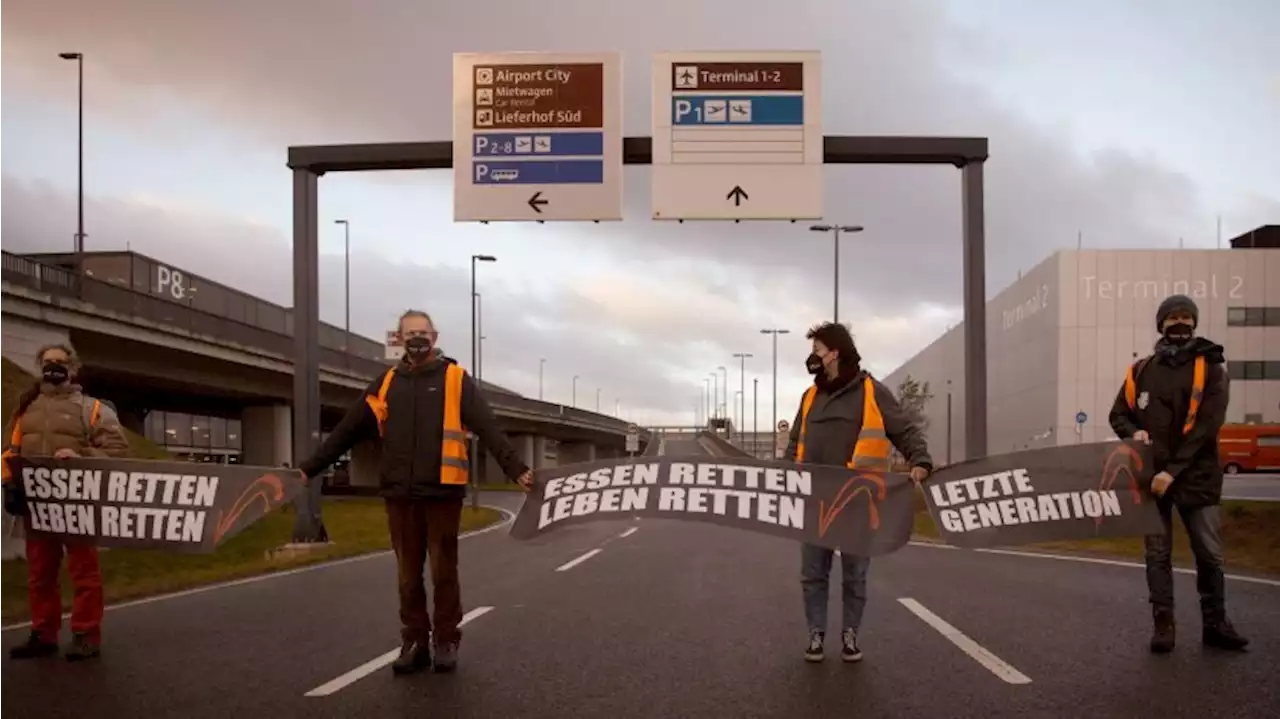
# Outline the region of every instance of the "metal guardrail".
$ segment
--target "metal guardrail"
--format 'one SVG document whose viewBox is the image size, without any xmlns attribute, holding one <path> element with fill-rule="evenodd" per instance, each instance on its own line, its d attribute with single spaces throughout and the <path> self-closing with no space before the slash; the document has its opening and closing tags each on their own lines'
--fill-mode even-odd
<svg viewBox="0 0 1280 719">
<path fill-rule="evenodd" d="M 41 263 L 7 252 L 0 252 L 2 281 L 59 297 L 76 299 L 102 309 L 291 358 L 294 354 L 294 340 L 290 334 L 276 332 L 194 308 L 180 302 L 172 301 L 81 275 L 65 268 Z M 557 417 L 623 434 L 630 423 L 584 410 L 522 397 L 499 391 L 485 390 L 492 408 L 528 413 L 540 417 Z M 320 363 L 322 367 L 345 370 L 370 381 L 387 369 L 388 363 L 346 353 L 337 348 L 320 346 Z"/>
</svg>

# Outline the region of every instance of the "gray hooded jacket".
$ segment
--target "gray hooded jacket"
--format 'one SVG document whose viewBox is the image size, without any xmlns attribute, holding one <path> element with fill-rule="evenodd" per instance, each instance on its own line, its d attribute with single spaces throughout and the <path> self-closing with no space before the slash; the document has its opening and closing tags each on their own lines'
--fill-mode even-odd
<svg viewBox="0 0 1280 719">
<path fill-rule="evenodd" d="M 803 463 L 844 466 L 849 462 L 862 427 L 866 372 L 861 370 L 851 381 L 830 393 L 821 389 L 816 394 L 809 413 Z M 929 455 L 924 433 L 908 416 L 890 390 L 873 378 L 876 402 L 882 415 L 887 437 L 912 468 L 918 466 L 933 470 L 933 461 Z M 794 461 L 801 432 L 803 401 L 802 396 L 783 459 Z"/>
</svg>

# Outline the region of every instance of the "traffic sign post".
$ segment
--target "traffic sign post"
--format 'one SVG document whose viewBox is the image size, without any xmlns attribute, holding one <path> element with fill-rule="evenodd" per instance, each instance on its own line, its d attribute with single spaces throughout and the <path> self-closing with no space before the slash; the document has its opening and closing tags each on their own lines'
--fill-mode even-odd
<svg viewBox="0 0 1280 719">
<path fill-rule="evenodd" d="M 1077 437 L 1077 441 L 1078 443 L 1082 442 L 1083 426 L 1087 421 L 1088 417 L 1087 413 L 1083 411 L 1079 411 L 1075 416 L 1076 423 L 1075 430 Z"/>
<path fill-rule="evenodd" d="M 484 54 L 454 54 L 454 221 L 622 220 L 621 56 L 617 53 L 518 53 Z"/>
<path fill-rule="evenodd" d="M 639 428 L 633 424 L 627 426 L 626 445 L 626 450 L 629 455 L 633 455 L 639 451 Z"/>
<path fill-rule="evenodd" d="M 665 53 L 655 56 L 653 70 L 652 218 L 657 219 L 785 220 L 822 218 L 824 143 L 821 125 L 820 79 L 821 75 L 820 52 L 755 52 Z"/>
</svg>

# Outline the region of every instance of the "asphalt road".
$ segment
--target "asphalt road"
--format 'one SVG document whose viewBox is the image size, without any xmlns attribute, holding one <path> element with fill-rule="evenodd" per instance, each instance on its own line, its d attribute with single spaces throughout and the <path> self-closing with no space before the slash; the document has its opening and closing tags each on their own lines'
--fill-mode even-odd
<svg viewBox="0 0 1280 719">
<path fill-rule="evenodd" d="M 1243 499 L 1261 501 L 1280 501 L 1280 475 L 1274 474 L 1241 474 L 1224 476 L 1224 499 Z"/>
<path fill-rule="evenodd" d="M 4 659 L 2 708 L 5 715 L 31 717 L 324 717 L 428 715 L 463 718 L 584 717 L 1003 717 L 1263 717 L 1280 715 L 1280 581 L 1228 580 L 1229 606 L 1240 630 L 1254 639 L 1249 654 L 1225 654 L 1200 647 L 1193 577 L 1178 574 L 1180 644 L 1173 654 L 1155 658 L 1146 651 L 1149 619 L 1142 570 L 1126 564 L 912 546 L 873 562 L 862 639 L 865 661 L 845 666 L 833 655 L 817 666 L 803 662 L 804 632 L 795 544 L 760 535 L 686 522 L 646 519 L 574 525 L 526 542 L 511 541 L 503 527 L 462 541 L 463 600 L 473 618 L 465 627 L 458 674 L 393 677 L 384 657 L 398 644 L 394 564 L 386 555 L 110 610 L 105 621 L 105 652 L 99 662 L 73 666 L 59 659 L 18 663 Z M 517 509 L 521 496 L 487 493 L 485 498 Z M 685 454 L 701 447 L 671 441 L 665 452 Z M 26 634 L 17 629 L 3 634 L 5 651 Z"/>
</svg>

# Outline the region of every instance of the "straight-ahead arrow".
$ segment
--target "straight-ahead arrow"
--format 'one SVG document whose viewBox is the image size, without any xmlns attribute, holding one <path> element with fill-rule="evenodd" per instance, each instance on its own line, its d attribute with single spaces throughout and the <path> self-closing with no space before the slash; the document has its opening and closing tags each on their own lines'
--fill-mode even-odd
<svg viewBox="0 0 1280 719">
<path fill-rule="evenodd" d="M 541 191 L 537 191 L 528 201 L 528 205 L 538 213 L 542 213 L 541 206 L 548 205 L 548 200 L 540 199 Z"/>
<path fill-rule="evenodd" d="M 733 199 L 735 207 L 740 206 L 742 200 L 749 199 L 749 195 L 739 186 L 735 185 L 733 189 L 727 194 L 726 199 Z"/>
</svg>

